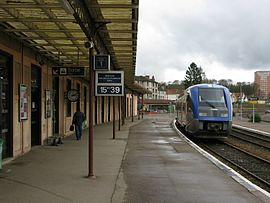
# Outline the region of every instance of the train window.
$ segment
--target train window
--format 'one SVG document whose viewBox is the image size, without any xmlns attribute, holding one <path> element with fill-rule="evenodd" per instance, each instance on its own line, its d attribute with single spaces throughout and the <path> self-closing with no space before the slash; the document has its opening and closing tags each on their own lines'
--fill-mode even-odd
<svg viewBox="0 0 270 203">
<path fill-rule="evenodd" d="M 200 88 L 199 91 L 199 100 L 200 106 L 209 106 L 213 108 L 218 107 L 225 107 L 226 105 L 224 93 L 223 89 L 211 88 Z"/>
</svg>

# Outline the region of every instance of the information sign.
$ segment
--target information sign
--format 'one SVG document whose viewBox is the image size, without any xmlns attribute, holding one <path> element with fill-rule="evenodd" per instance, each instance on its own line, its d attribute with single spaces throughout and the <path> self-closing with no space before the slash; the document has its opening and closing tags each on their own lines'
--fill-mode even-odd
<svg viewBox="0 0 270 203">
<path fill-rule="evenodd" d="M 123 96 L 124 94 L 123 89 L 124 91 L 124 72 L 122 71 L 96 71 L 96 78 L 95 95 L 98 96 Z"/>
<path fill-rule="evenodd" d="M 104 73 L 102 72 L 98 74 L 98 83 L 111 83 L 109 84 L 116 83 L 120 83 L 120 84 L 122 83 L 121 78 L 122 74 L 117 72 L 117 73 L 112 72 L 108 72 Z"/>
<path fill-rule="evenodd" d="M 27 120 L 28 118 L 28 97 L 27 86 L 23 84 L 19 84 L 19 121 L 23 120 Z"/>
<path fill-rule="evenodd" d="M 257 104 L 258 102 L 258 98 L 256 97 L 252 97 L 248 99 L 248 102 L 252 104 Z"/>
<path fill-rule="evenodd" d="M 94 55 L 93 64 L 94 70 L 100 70 L 109 71 L 110 69 L 110 55 Z"/>
<path fill-rule="evenodd" d="M 85 68 L 83 67 L 52 67 L 52 75 L 55 76 L 76 76 L 81 77 L 85 76 Z"/>
<path fill-rule="evenodd" d="M 116 85 L 112 86 L 106 85 L 97 85 L 97 94 L 101 95 L 105 96 L 103 95 L 110 96 L 119 96 L 123 95 L 122 90 L 122 85 Z"/>
</svg>

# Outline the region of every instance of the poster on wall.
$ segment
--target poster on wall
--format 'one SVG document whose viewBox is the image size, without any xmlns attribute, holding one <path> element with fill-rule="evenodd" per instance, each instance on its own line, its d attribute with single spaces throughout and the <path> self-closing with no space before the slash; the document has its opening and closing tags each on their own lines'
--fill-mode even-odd
<svg viewBox="0 0 270 203">
<path fill-rule="evenodd" d="M 49 90 L 45 90 L 45 118 L 50 118 L 51 116 L 51 109 L 52 111 L 51 104 L 51 91 Z"/>
<path fill-rule="evenodd" d="M 19 87 L 19 118 L 20 122 L 22 120 L 27 120 L 28 118 L 28 98 L 27 89 L 26 85 L 22 84 L 20 84 Z"/>
</svg>

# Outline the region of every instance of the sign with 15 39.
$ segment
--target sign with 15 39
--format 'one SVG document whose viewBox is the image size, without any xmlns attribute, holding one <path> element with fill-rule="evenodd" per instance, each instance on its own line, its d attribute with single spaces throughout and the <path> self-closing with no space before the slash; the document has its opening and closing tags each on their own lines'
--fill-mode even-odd
<svg viewBox="0 0 270 203">
<path fill-rule="evenodd" d="M 95 95 L 98 96 L 123 96 L 124 94 L 124 72 L 122 71 L 96 71 L 96 76 Z"/>
<path fill-rule="evenodd" d="M 113 95 L 111 94 L 116 95 L 118 95 L 116 96 L 122 95 L 122 87 L 121 85 L 117 86 L 113 86 L 101 85 L 97 85 L 97 94 L 101 94 L 102 95 L 106 94 Z"/>
</svg>

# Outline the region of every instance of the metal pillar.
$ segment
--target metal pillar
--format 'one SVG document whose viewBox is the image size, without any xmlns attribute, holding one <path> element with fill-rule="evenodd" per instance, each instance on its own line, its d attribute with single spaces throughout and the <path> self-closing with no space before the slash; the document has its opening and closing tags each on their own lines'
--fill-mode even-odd
<svg viewBox="0 0 270 203">
<path fill-rule="evenodd" d="M 253 105 L 253 123 L 255 123 L 255 111 L 254 102 Z"/>
<path fill-rule="evenodd" d="M 93 134 L 94 136 L 93 127 L 94 122 L 93 117 L 94 111 L 93 107 L 94 101 L 94 73 L 92 65 L 93 48 L 89 48 L 89 130 L 88 149 L 88 177 L 94 177 L 93 166 Z"/>
<path fill-rule="evenodd" d="M 137 106 L 137 110 L 138 112 L 137 111 L 138 116 L 138 120 L 140 120 L 140 94 L 138 94 L 138 99 Z"/>
<path fill-rule="evenodd" d="M 132 95 L 131 100 L 132 98 L 131 105 L 131 112 L 132 122 L 134 122 L 134 95 L 132 90 Z"/>
<path fill-rule="evenodd" d="M 113 139 L 115 139 L 115 96 L 111 97 L 113 98 Z"/>
<path fill-rule="evenodd" d="M 125 119 L 126 109 L 126 96 L 125 93 L 123 97 L 122 95 L 122 100 L 121 105 L 122 103 L 121 107 L 122 105 L 122 112 L 121 110 L 122 116 L 122 125 L 126 124 L 125 123 Z"/>
<path fill-rule="evenodd" d="M 142 93 L 142 120 L 143 118 L 144 112 L 143 105 L 144 107 L 144 102 L 143 95 Z"/>
<path fill-rule="evenodd" d="M 121 97 L 118 97 L 118 116 L 119 118 L 118 127 L 119 132 L 121 128 Z"/>
</svg>

